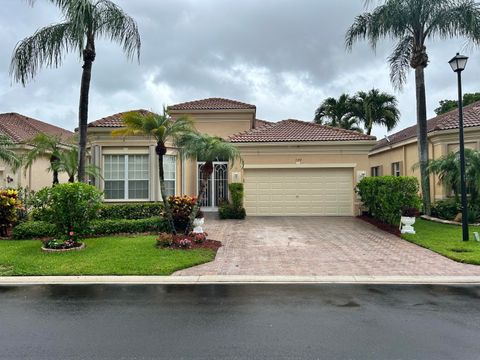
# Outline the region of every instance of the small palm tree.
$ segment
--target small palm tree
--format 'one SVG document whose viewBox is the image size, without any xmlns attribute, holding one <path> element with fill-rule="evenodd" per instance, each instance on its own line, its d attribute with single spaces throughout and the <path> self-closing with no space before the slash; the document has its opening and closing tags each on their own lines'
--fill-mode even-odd
<svg viewBox="0 0 480 360">
<path fill-rule="evenodd" d="M 437 175 L 440 183 L 446 186 L 448 189 L 453 191 L 457 200 L 460 193 L 460 167 L 459 152 L 451 152 L 438 159 L 430 161 L 427 169 L 429 174 Z M 480 193 L 480 151 L 473 150 L 467 148 L 465 151 L 466 173 L 465 171 L 467 189 L 470 194 L 470 199 L 473 204 L 477 203 Z"/>
<path fill-rule="evenodd" d="M 42 66 L 58 68 L 62 63 L 63 59 L 68 52 L 77 52 L 83 59 L 79 107 L 79 147 L 78 176 L 80 181 L 85 182 L 86 149 L 88 116 L 88 104 L 92 65 L 96 57 L 95 42 L 98 38 L 105 38 L 120 44 L 128 57 L 139 56 L 141 43 L 137 25 L 134 20 L 112 1 L 106 0 L 48 0 L 59 7 L 63 15 L 63 22 L 45 27 L 38 30 L 31 36 L 26 38 L 18 43 L 13 54 L 10 71 L 15 81 L 20 82 L 24 85 L 34 77 Z M 31 4 L 36 0 L 29 0 Z"/>
<path fill-rule="evenodd" d="M 187 134 L 194 132 L 193 122 L 189 116 L 182 116 L 175 120 L 170 117 L 167 110 L 165 108 L 162 115 L 151 113 L 129 112 L 122 116 L 125 128 L 114 130 L 111 134 L 115 136 L 146 136 L 153 137 L 157 143 L 155 150 L 158 157 L 160 187 L 163 204 L 172 233 L 176 235 L 176 230 L 174 225 L 173 216 L 167 198 L 164 176 L 163 157 L 167 153 L 166 140 L 172 141 L 174 145 L 178 143 L 181 137 Z"/>
<path fill-rule="evenodd" d="M 395 96 L 382 92 L 377 89 L 373 89 L 368 92 L 359 91 L 351 101 L 351 109 L 352 113 L 358 120 L 364 124 L 367 135 L 370 135 L 374 125 L 378 125 L 385 126 L 389 132 L 397 125 L 400 119 L 400 113 L 397 107 L 397 101 Z"/>
<path fill-rule="evenodd" d="M 377 6 L 373 11 L 357 16 L 346 34 L 346 45 L 349 50 L 359 40 L 368 40 L 374 50 L 379 40 L 385 38 L 395 39 L 397 43 L 392 53 L 388 59 L 391 70 L 390 75 L 392 83 L 399 89 L 406 81 L 406 74 L 410 67 L 415 69 L 417 115 L 419 157 L 423 203 L 425 213 L 430 214 L 430 188 L 427 168 L 428 162 L 427 119 L 425 85 L 424 70 L 429 62 L 426 45 L 427 41 L 436 38 L 444 39 L 461 36 L 471 40 L 478 44 L 480 40 L 480 6 L 475 0 L 384 0 L 382 5 Z M 372 1 L 366 0 L 367 5 Z"/>
<path fill-rule="evenodd" d="M 362 128 L 358 125 L 358 121 L 357 118 L 353 117 L 348 117 L 350 118 L 346 118 L 342 119 L 340 123 L 338 123 L 337 127 L 340 128 L 357 132 L 362 133 L 364 132 L 363 128 Z"/>
<path fill-rule="evenodd" d="M 59 179 L 58 177 L 60 170 L 60 154 L 62 150 L 62 140 L 58 137 L 42 133 L 38 133 L 36 136 L 26 142 L 27 144 L 32 145 L 32 149 L 24 156 L 22 162 L 25 167 L 25 171 L 38 159 L 42 157 L 49 157 L 50 165 L 49 169 L 53 174 L 53 179 L 52 184 L 55 185 L 59 183 Z"/>
<path fill-rule="evenodd" d="M 0 160 L 2 160 L 7 164 L 13 166 L 14 169 L 18 169 L 20 165 L 20 160 L 16 153 L 12 150 L 15 145 L 15 144 L 11 139 L 11 138 L 4 134 L 0 134 Z"/>
<path fill-rule="evenodd" d="M 72 183 L 76 180 L 78 173 L 78 147 L 72 147 L 68 149 L 62 150 L 59 154 L 59 161 L 57 167 L 58 172 L 62 173 L 66 173 L 68 176 L 68 182 Z M 85 171 L 88 176 L 97 177 L 101 177 L 99 167 L 92 164 L 86 164 Z M 51 171 L 54 169 L 50 168 L 49 170 Z"/>
<path fill-rule="evenodd" d="M 188 133 L 179 139 L 178 146 L 182 155 L 187 158 L 204 161 L 204 165 L 200 169 L 200 187 L 196 203 L 190 215 L 189 224 L 186 230 L 186 234 L 192 227 L 192 225 L 201 204 L 201 199 L 205 196 L 208 180 L 213 172 L 213 161 L 228 161 L 233 164 L 236 161 L 242 161 L 240 153 L 237 147 L 230 143 L 219 137 L 206 134 L 194 133 Z"/>
<path fill-rule="evenodd" d="M 318 124 L 323 124 L 326 118 L 325 125 L 336 127 L 340 127 L 340 124 L 346 119 L 351 119 L 351 100 L 350 96 L 346 94 L 342 94 L 338 99 L 331 97 L 324 100 L 320 106 L 316 109 L 315 113 L 314 122 Z"/>
</svg>

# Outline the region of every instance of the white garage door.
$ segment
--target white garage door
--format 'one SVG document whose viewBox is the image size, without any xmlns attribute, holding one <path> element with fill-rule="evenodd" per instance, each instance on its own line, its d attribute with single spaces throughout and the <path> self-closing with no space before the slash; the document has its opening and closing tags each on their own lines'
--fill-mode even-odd
<svg viewBox="0 0 480 360">
<path fill-rule="evenodd" d="M 333 216 L 353 216 L 353 169 L 245 169 L 245 207 L 248 215 L 255 216 L 310 215 Z"/>
</svg>

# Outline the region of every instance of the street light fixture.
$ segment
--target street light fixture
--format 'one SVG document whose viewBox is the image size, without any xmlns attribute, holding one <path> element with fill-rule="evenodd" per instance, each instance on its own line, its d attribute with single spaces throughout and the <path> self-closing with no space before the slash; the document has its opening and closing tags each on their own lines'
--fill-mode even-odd
<svg viewBox="0 0 480 360">
<path fill-rule="evenodd" d="M 461 73 L 465 68 L 467 63 L 468 57 L 458 54 L 450 60 L 449 63 L 453 71 L 457 73 L 458 85 L 458 98 L 459 120 L 459 137 L 460 159 L 460 172 L 462 211 L 462 227 L 463 241 L 469 241 L 468 226 L 468 211 L 465 176 L 465 156 L 464 137 L 463 104 Z"/>
</svg>

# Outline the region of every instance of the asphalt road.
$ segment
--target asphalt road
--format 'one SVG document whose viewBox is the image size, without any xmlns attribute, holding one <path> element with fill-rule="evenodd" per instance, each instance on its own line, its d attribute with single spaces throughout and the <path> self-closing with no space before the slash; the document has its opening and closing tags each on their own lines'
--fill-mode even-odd
<svg viewBox="0 0 480 360">
<path fill-rule="evenodd" d="M 306 285 L 137 285 L 53 286 L 36 286 L 0 287 L 0 359 L 265 359 L 474 359 L 480 359 L 480 287 L 464 286 Z"/>
</svg>

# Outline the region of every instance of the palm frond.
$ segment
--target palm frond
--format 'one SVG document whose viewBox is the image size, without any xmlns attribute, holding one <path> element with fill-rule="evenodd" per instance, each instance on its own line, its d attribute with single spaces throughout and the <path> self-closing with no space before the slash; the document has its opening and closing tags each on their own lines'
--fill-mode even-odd
<svg viewBox="0 0 480 360">
<path fill-rule="evenodd" d="M 137 23 L 118 6 L 111 1 L 107 0 L 99 0 L 95 6 L 95 28 L 94 32 L 100 36 L 104 36 L 114 42 L 121 44 L 124 52 L 130 59 L 136 56 L 138 60 L 140 59 L 141 41 Z"/>
<path fill-rule="evenodd" d="M 410 60 L 413 52 L 413 48 L 414 38 L 411 36 L 406 36 L 399 40 L 392 53 L 388 58 L 388 61 L 390 65 L 390 77 L 391 81 L 395 88 L 401 89 L 406 82 L 406 77 L 407 73 L 410 68 Z"/>
<path fill-rule="evenodd" d="M 3 160 L 7 164 L 13 166 L 14 170 L 17 170 L 21 163 L 21 160 L 14 151 L 15 143 L 8 136 L 4 134 L 0 134 L 0 160 Z"/>
<path fill-rule="evenodd" d="M 72 45 L 77 45 L 80 39 L 73 37 L 71 23 L 67 22 L 56 24 L 42 28 L 36 32 L 31 36 L 26 38 L 18 43 L 14 50 L 10 66 L 10 73 L 16 82 L 20 82 L 25 86 L 38 72 L 42 66 L 56 68 L 60 66 L 65 56 L 71 49 Z"/>
</svg>

